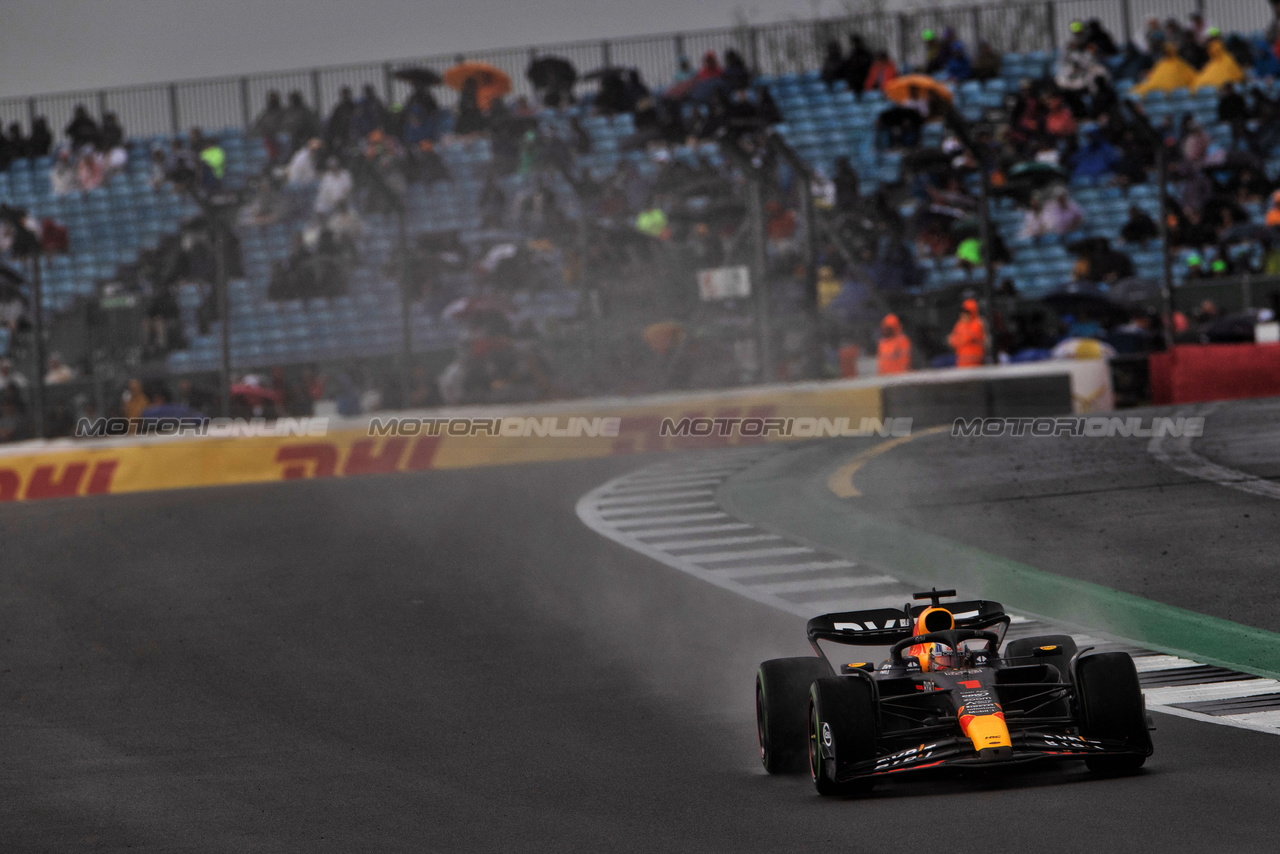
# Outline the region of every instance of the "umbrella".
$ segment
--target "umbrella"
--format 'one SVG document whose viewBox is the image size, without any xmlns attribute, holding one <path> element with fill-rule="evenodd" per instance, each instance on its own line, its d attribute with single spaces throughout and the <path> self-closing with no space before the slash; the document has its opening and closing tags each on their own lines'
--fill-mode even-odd
<svg viewBox="0 0 1280 854">
<path fill-rule="evenodd" d="M 1008 171 L 1008 179 L 1012 181 L 1016 179 L 1042 186 L 1067 180 L 1069 175 L 1064 168 L 1056 164 L 1039 161 L 1026 161 L 1015 165 Z"/>
<path fill-rule="evenodd" d="M 1054 164 L 1035 161 L 1018 163 L 1010 169 L 1003 185 L 998 189 L 998 193 L 1026 200 L 1033 193 L 1053 185 L 1068 182 L 1068 174 L 1063 168 Z"/>
<path fill-rule="evenodd" d="M 1266 225 L 1255 223 L 1245 223 L 1233 226 L 1225 231 L 1222 236 L 1222 242 L 1226 244 L 1250 242 L 1260 242 L 1269 243 L 1277 239 L 1277 232 Z"/>
<path fill-rule="evenodd" d="M 917 89 L 924 94 L 934 94 L 949 103 L 953 103 L 953 96 L 950 90 L 942 83 L 929 76 L 920 74 L 910 74 L 897 77 L 888 83 L 884 88 L 885 93 L 888 98 L 899 103 L 905 102 L 910 96 L 911 89 Z"/>
<path fill-rule="evenodd" d="M 558 56 L 542 56 L 532 61 L 526 71 L 526 77 L 533 86 L 543 89 L 550 88 L 558 84 L 565 87 L 572 87 L 577 81 L 578 77 L 577 70 L 569 60 Z"/>
<path fill-rule="evenodd" d="M 239 383 L 231 385 L 230 392 L 233 397 L 242 397 L 254 404 L 260 404 L 266 402 L 281 404 L 281 396 L 279 392 L 271 388 L 249 383 Z"/>
<path fill-rule="evenodd" d="M 1162 287 L 1159 281 L 1137 277 L 1130 277 L 1119 281 L 1110 288 L 1108 295 L 1113 302 L 1131 305 L 1157 305 L 1163 300 Z"/>
<path fill-rule="evenodd" d="M 1074 315 L 1084 312 L 1096 317 L 1123 317 L 1128 315 L 1128 310 L 1116 303 L 1112 298 L 1109 292 L 1095 283 L 1072 281 L 1041 298 L 1041 301 L 1048 305 L 1060 314 L 1069 314 Z"/>
<path fill-rule="evenodd" d="M 611 76 L 621 76 L 631 69 L 621 66 L 603 66 L 581 76 L 583 80 L 596 80 Z"/>
<path fill-rule="evenodd" d="M 0 285 L 21 285 L 26 282 L 26 278 L 18 271 L 7 265 L 0 263 Z"/>
<path fill-rule="evenodd" d="M 1108 344 L 1092 338 L 1066 338 L 1052 349 L 1052 359 L 1083 359 L 1114 358 L 1117 354 L 1115 348 Z"/>
<path fill-rule="evenodd" d="M 433 70 L 425 67 L 410 67 L 397 70 L 394 74 L 396 78 L 417 86 L 429 87 L 438 85 L 443 82 L 441 76 Z"/>
<path fill-rule="evenodd" d="M 981 226 L 979 220 L 971 218 L 959 219 L 953 222 L 951 228 L 951 234 L 958 240 L 962 240 L 970 238 L 980 238 L 981 232 Z"/>
<path fill-rule="evenodd" d="M 904 156 L 902 163 L 904 168 L 919 172 L 929 171 L 942 168 L 949 169 L 955 156 L 943 151 L 939 148 L 920 148 L 911 151 Z"/>
<path fill-rule="evenodd" d="M 495 315 L 505 317 L 510 314 L 509 306 L 502 300 L 495 297 L 463 297 L 455 300 L 443 309 L 441 316 L 445 319 L 465 322 L 480 317 Z"/>
<path fill-rule="evenodd" d="M 494 100 L 511 92 L 512 84 L 510 77 L 500 69 L 488 63 L 470 61 L 461 63 L 446 70 L 443 77 L 444 83 L 454 90 L 461 91 L 469 80 L 475 80 L 477 85 L 477 101 L 482 111 L 487 111 Z"/>
</svg>

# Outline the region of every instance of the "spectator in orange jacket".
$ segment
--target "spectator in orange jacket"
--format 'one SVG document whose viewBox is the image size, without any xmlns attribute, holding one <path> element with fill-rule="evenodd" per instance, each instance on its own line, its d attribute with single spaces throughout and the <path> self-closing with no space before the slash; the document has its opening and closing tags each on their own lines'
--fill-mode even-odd
<svg viewBox="0 0 1280 854">
<path fill-rule="evenodd" d="M 948 343 L 956 353 L 956 367 L 970 367 L 981 366 L 985 359 L 986 337 L 986 327 L 980 316 L 977 302 L 973 299 L 966 299 L 963 304 L 960 316 L 948 338 Z"/>
<path fill-rule="evenodd" d="M 911 343 L 902 330 L 901 324 L 896 315 L 891 313 L 882 320 L 877 355 L 877 372 L 881 375 L 902 373 L 911 370 Z"/>
</svg>

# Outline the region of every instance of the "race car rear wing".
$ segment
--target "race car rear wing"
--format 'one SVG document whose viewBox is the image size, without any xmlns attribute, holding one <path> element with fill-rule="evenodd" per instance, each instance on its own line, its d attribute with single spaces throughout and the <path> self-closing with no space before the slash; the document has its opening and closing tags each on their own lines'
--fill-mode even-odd
<svg viewBox="0 0 1280 854">
<path fill-rule="evenodd" d="M 807 622 L 807 634 L 811 645 L 817 649 L 816 641 L 825 640 L 847 645 L 888 646 L 913 636 L 916 617 L 933 604 L 908 604 L 901 609 L 874 609 L 833 613 L 815 617 Z M 956 629 L 986 629 L 1000 624 L 1000 636 L 1011 621 L 998 602 L 981 600 L 940 603 L 942 607 L 952 612 Z"/>
</svg>

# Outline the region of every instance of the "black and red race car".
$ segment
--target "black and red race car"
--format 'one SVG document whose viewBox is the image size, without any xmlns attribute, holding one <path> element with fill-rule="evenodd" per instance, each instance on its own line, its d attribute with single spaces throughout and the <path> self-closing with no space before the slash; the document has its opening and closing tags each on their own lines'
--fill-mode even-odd
<svg viewBox="0 0 1280 854">
<path fill-rule="evenodd" d="M 999 603 L 981 600 L 940 603 L 956 592 L 935 590 L 914 596 L 930 603 L 823 615 L 808 621 L 807 635 L 817 655 L 762 662 L 756 677 L 757 726 L 762 760 L 769 773 L 799 771 L 807 764 L 818 792 L 824 795 L 865 792 L 882 776 L 938 766 L 994 766 L 1046 759 L 1083 759 L 1091 770 L 1111 774 L 1135 772 L 1152 753 L 1151 726 L 1134 664 L 1127 652 L 1080 652 L 1071 636 L 1057 635 L 1017 639 L 999 650 L 1011 621 Z M 888 647 L 888 659 L 878 666 L 863 661 L 833 664 L 820 644 L 825 641 L 843 645 Z"/>
</svg>

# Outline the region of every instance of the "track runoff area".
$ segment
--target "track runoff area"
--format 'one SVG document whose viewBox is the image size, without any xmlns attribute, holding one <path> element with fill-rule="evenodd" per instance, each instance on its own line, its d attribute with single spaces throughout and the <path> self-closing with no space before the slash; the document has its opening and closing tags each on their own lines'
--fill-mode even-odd
<svg viewBox="0 0 1280 854">
<path fill-rule="evenodd" d="M 839 514 L 867 501 L 885 508 L 886 493 L 868 497 L 856 484 L 877 467 L 887 477 L 902 456 L 917 466 L 906 470 L 936 484 L 937 462 L 960 450 L 973 459 L 968 477 L 980 476 L 988 454 L 1020 457 L 1012 471 L 1040 470 L 1030 491 L 1016 486 L 1002 494 L 996 481 L 970 493 L 979 503 L 1028 504 L 1031 522 L 1009 519 L 1012 531 L 1054 527 L 1033 506 L 1072 500 L 1073 485 L 1055 491 L 1048 479 L 1068 472 L 1082 454 L 1101 450 L 1104 468 L 1126 454 L 1131 481 L 1095 482 L 1073 498 L 1095 508 L 1104 528 L 1125 512 L 1096 499 L 1099 494 L 1137 490 L 1135 518 L 1148 516 L 1166 488 L 1169 503 L 1185 502 L 1187 486 L 1200 487 L 1199 523 L 1190 529 L 1214 533 L 1221 522 L 1210 490 L 1230 490 L 1257 500 L 1256 516 L 1275 520 L 1280 495 L 1254 429 L 1280 413 L 1280 403 L 1201 406 L 1159 413 L 1149 421 L 1194 425 L 1194 430 L 1136 431 L 1137 437 L 1107 437 L 1110 449 L 1082 433 L 1010 434 L 984 446 L 983 437 L 953 437 L 951 427 L 872 443 L 856 451 L 831 443 L 799 452 L 775 447 L 722 452 L 697 461 L 662 461 L 608 482 L 581 498 L 576 511 L 586 525 L 609 539 L 674 569 L 767 606 L 805 618 L 824 613 L 873 608 L 900 608 L 922 584 L 901 579 L 892 550 L 874 549 L 864 560 L 856 535 L 843 536 L 835 529 L 848 521 Z M 1113 592 L 1101 587 L 1088 593 L 1108 600 L 1098 609 L 1110 611 L 1100 625 L 1089 625 L 1087 617 L 1064 622 L 1005 605 L 1014 615 L 1008 639 L 1058 633 L 1072 634 L 1081 648 L 1128 652 L 1134 659 L 1150 711 L 1280 735 L 1280 680 L 1258 674 L 1280 669 L 1280 658 L 1259 671 L 1256 660 L 1231 666 L 1212 642 L 1203 654 L 1174 655 L 1146 647 L 1139 624 L 1151 616 L 1141 612 L 1130 627 L 1124 625 L 1126 601 L 1115 607 Z M 909 515 L 909 502 L 921 499 L 939 509 L 958 498 L 944 489 L 926 488 L 886 515 Z M 1071 545 L 1069 557 L 1087 562 L 1112 549 L 1102 531 L 1092 540 Z M 1214 462 L 1196 449 L 1208 420 L 1208 444 L 1225 457 L 1244 457 L 1238 467 Z M 1199 579 L 1211 599 L 1215 588 L 1232 586 L 1229 563 L 1211 577 Z M 936 550 L 940 561 L 954 560 L 953 541 Z M 944 565 L 929 580 L 950 586 Z M 788 525 L 787 514 L 807 514 L 804 525 Z M 1048 586 L 1041 598 L 1072 594 Z M 1092 478 L 1093 470 L 1070 474 L 1069 481 Z M 736 480 L 753 472 L 763 472 L 754 482 Z M 821 508 L 811 506 L 812 496 L 823 494 Z M 1181 621 L 1200 616 L 1170 611 Z M 1145 562 L 1151 558 L 1134 553 L 1131 560 Z M 1063 524 L 1070 528 L 1080 521 L 1070 517 Z M 900 481 L 889 490 L 900 494 Z"/>
</svg>

